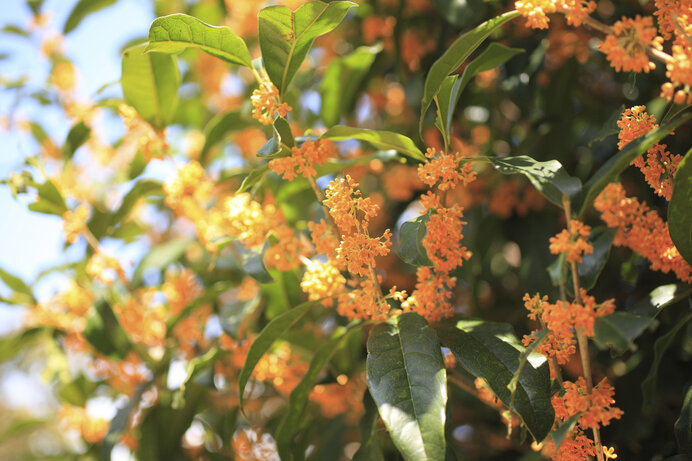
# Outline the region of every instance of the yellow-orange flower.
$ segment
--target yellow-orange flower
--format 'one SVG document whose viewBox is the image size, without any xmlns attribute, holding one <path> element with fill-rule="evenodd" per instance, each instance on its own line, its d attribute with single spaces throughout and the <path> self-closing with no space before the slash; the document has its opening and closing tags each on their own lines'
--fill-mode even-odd
<svg viewBox="0 0 692 461">
<path fill-rule="evenodd" d="M 608 35 L 599 47 L 615 70 L 626 72 L 630 71 L 647 73 L 655 68 L 655 64 L 648 59 L 647 48 L 651 47 L 662 50 L 662 38 L 657 36 L 657 31 L 653 24 L 652 18 L 648 16 L 643 18 L 638 15 L 634 19 L 625 17 L 615 23 L 612 28 L 613 33 Z"/>
<path fill-rule="evenodd" d="M 322 301 L 322 305 L 330 306 L 334 303 L 331 298 L 344 290 L 346 281 L 339 269 L 329 262 L 325 263 L 306 260 L 306 270 L 304 274 L 300 285 L 303 291 L 308 294 L 308 300 L 313 301 L 323 298 L 329 298 Z"/>
<path fill-rule="evenodd" d="M 96 281 L 104 285 L 111 286 L 117 279 L 126 284 L 127 280 L 126 275 L 119 261 L 114 257 L 104 253 L 101 251 L 96 251 L 88 261 L 85 269 L 87 274 Z"/>
<path fill-rule="evenodd" d="M 73 243 L 77 239 L 79 235 L 88 231 L 86 224 L 90 217 L 90 208 L 88 204 L 84 203 L 78 206 L 74 211 L 68 210 L 62 215 L 63 221 L 63 229 L 66 242 Z"/>
<path fill-rule="evenodd" d="M 269 125 L 273 123 L 275 114 L 285 117 L 291 108 L 286 102 L 280 103 L 279 94 L 278 90 L 268 78 L 264 78 L 259 84 L 259 88 L 253 91 L 251 98 L 251 102 L 253 106 L 253 117 L 261 123 L 265 125 Z"/>
<path fill-rule="evenodd" d="M 318 140 L 314 142 L 309 138 L 299 147 L 292 147 L 292 156 L 274 159 L 269 162 L 269 168 L 278 174 L 283 175 L 284 180 L 292 180 L 300 173 L 306 178 L 316 176 L 317 173 L 314 167 L 323 164 L 330 158 L 334 156 L 336 152 L 331 141 L 327 140 Z"/>
<path fill-rule="evenodd" d="M 140 290 L 132 296 L 128 297 L 123 303 L 114 305 L 114 310 L 118 317 L 120 323 L 133 341 L 149 346 L 157 346 L 162 345 L 166 334 L 166 321 L 168 318 L 168 312 L 164 305 L 155 301 L 157 293 L 155 288 L 151 287 Z"/>
</svg>

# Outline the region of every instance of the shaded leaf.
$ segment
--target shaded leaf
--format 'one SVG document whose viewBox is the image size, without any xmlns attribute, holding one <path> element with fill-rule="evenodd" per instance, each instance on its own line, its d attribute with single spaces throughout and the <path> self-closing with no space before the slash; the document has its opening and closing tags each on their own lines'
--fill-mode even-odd
<svg viewBox="0 0 692 461">
<path fill-rule="evenodd" d="M 199 156 L 199 161 L 202 165 L 206 165 L 210 160 L 209 156 L 213 147 L 224 139 L 228 133 L 250 126 L 250 122 L 244 119 L 239 112 L 227 112 L 218 115 L 211 119 L 206 125 L 204 129 L 205 141 Z"/>
<path fill-rule="evenodd" d="M 123 54 L 121 84 L 125 101 L 134 108 L 143 119 L 152 125 L 155 129 L 160 130 L 170 123 L 173 118 L 178 101 L 178 95 L 177 91 L 181 80 L 180 74 L 175 57 L 160 53 L 144 53 L 146 45 L 142 44 L 128 49 Z"/>
<path fill-rule="evenodd" d="M 241 408 L 244 400 L 244 394 L 247 383 L 255 367 L 261 358 L 280 337 L 296 324 L 315 306 L 320 303 L 316 301 L 310 301 L 302 304 L 272 319 L 257 336 L 252 343 L 248 351 L 245 362 L 238 376 L 238 394 Z"/>
<path fill-rule="evenodd" d="M 210 368 L 220 355 L 220 351 L 215 346 L 206 351 L 204 354 L 196 356 L 188 361 L 186 367 L 186 374 L 180 387 L 174 392 L 171 404 L 171 408 L 176 409 L 181 409 L 185 407 L 185 392 L 187 385 L 193 378 L 206 369 Z"/>
<path fill-rule="evenodd" d="M 666 307 L 670 306 L 692 295 L 692 287 L 688 285 L 676 284 L 663 285 L 655 289 L 645 298 L 635 304 L 629 311 L 631 313 L 644 316 L 655 317 Z"/>
<path fill-rule="evenodd" d="M 577 205 L 573 208 L 579 211 L 578 216 L 582 216 L 591 205 L 594 200 L 609 183 L 615 181 L 619 176 L 631 163 L 634 159 L 643 154 L 652 146 L 661 140 L 677 127 L 692 118 L 692 113 L 687 113 L 674 120 L 671 122 L 649 132 L 645 135 L 631 142 L 622 150 L 608 160 L 587 182 L 584 186 L 580 195 Z"/>
<path fill-rule="evenodd" d="M 265 174 L 269 171 L 269 167 L 265 164 L 250 171 L 246 177 L 243 180 L 236 193 L 240 193 L 245 192 L 262 180 Z"/>
<path fill-rule="evenodd" d="M 333 334 L 329 342 L 320 347 L 312 358 L 308 370 L 299 383 L 290 394 L 287 412 L 278 427 L 275 437 L 281 459 L 286 460 L 291 459 L 291 450 L 292 438 L 296 433 L 304 417 L 309 395 L 321 371 L 334 354 L 338 350 L 356 333 L 358 333 L 363 324 L 362 323 L 351 328 L 342 328 Z"/>
<path fill-rule="evenodd" d="M 87 141 L 91 133 L 91 130 L 82 120 L 72 127 L 68 133 L 66 140 L 63 146 L 63 159 L 71 159 L 74 155 L 75 151 Z"/>
<path fill-rule="evenodd" d="M 224 332 L 234 339 L 238 339 L 237 335 L 240 325 L 247 315 L 248 315 L 258 306 L 261 299 L 258 295 L 250 300 L 246 301 L 236 301 L 225 305 L 220 309 L 219 316 L 220 325 Z"/>
<path fill-rule="evenodd" d="M 116 3 L 117 0 L 79 0 L 70 13 L 63 27 L 63 35 L 67 34 L 79 26 L 83 19 L 89 15 Z"/>
<path fill-rule="evenodd" d="M 557 453 L 562 442 L 569 433 L 574 427 L 582 414 L 581 412 L 572 416 L 566 420 L 555 430 L 550 433 L 554 446 L 554 452 Z"/>
<path fill-rule="evenodd" d="M 677 334 L 688 321 L 692 320 L 692 314 L 689 314 L 680 321 L 676 323 L 672 329 L 657 339 L 654 344 L 654 358 L 649 372 L 641 384 L 642 396 L 642 411 L 649 414 L 653 409 L 653 402 L 656 392 L 659 366 L 664 354 L 674 341 Z"/>
<path fill-rule="evenodd" d="M 443 345 L 451 350 L 460 366 L 473 375 L 484 379 L 496 395 L 506 406 L 510 405 L 511 394 L 507 387 L 519 365 L 520 350 L 502 339 L 501 332 L 493 333 L 477 322 L 458 322 L 456 328 L 452 325 L 440 325 L 437 329 Z M 543 440 L 551 430 L 554 419 L 554 412 L 550 400 L 551 395 L 548 363 L 544 362 L 540 367 L 535 368 L 529 363 L 522 372 L 518 380 L 516 395 L 514 401 L 514 409 L 522 419 L 528 430 L 537 441 Z"/>
<path fill-rule="evenodd" d="M 320 114 L 326 126 L 330 126 L 336 124 L 342 116 L 353 108 L 356 100 L 356 94 L 376 57 L 383 48 L 379 45 L 370 47 L 364 46 L 358 48 L 349 55 L 332 60 L 325 73 L 320 87 L 321 105 Z"/>
<path fill-rule="evenodd" d="M 426 250 L 423 244 L 423 240 L 427 233 L 427 223 L 430 218 L 430 210 L 425 214 L 402 224 L 399 235 L 399 244 L 397 250 L 397 254 L 401 259 L 409 264 L 416 266 L 432 266 L 433 264 L 429 258 Z"/>
<path fill-rule="evenodd" d="M 163 53 L 178 53 L 189 47 L 198 48 L 213 56 L 217 57 L 230 63 L 241 65 L 252 68 L 252 62 L 249 51 L 244 41 L 226 26 L 217 27 L 209 25 L 194 17 L 184 14 L 173 14 L 168 16 L 157 18 L 152 24 L 149 31 L 149 43 L 146 48 L 146 52 L 155 51 Z"/>
<path fill-rule="evenodd" d="M 360 432 L 360 447 L 353 457 L 353 461 L 384 461 L 384 457 L 377 439 L 376 429 L 380 418 L 377 406 L 372 397 L 370 392 L 366 391 L 363 397 L 364 413 L 359 424 Z"/>
<path fill-rule="evenodd" d="M 184 254 L 187 247 L 190 243 L 189 238 L 180 238 L 171 240 L 165 242 L 152 248 L 141 260 L 135 269 L 132 278 L 132 284 L 136 286 L 140 284 L 145 271 L 150 270 L 163 270 L 171 264 L 179 260 Z"/>
<path fill-rule="evenodd" d="M 367 142 L 378 149 L 387 150 L 392 149 L 421 162 L 425 162 L 426 158 L 411 139 L 401 134 L 387 131 L 381 131 L 338 125 L 327 130 L 321 137 L 323 139 L 329 139 L 335 141 L 339 141 L 351 139 L 355 139 Z"/>
<path fill-rule="evenodd" d="M 125 195 L 119 208 L 112 216 L 110 224 L 114 225 L 118 223 L 128 216 L 138 201 L 139 199 L 152 196 L 162 196 L 163 194 L 162 184 L 158 181 L 150 179 L 142 179 L 133 185 L 131 189 Z"/>
<path fill-rule="evenodd" d="M 674 426 L 674 430 L 679 453 L 692 457 L 692 386 L 688 386 L 680 415 L 676 421 Z"/>
<path fill-rule="evenodd" d="M 240 245 L 236 245 L 241 255 L 241 262 L 243 270 L 250 276 L 261 283 L 270 283 L 275 281 L 267 269 L 264 262 L 264 258 L 266 251 L 270 244 L 266 241 L 264 245 L 259 245 L 255 247 L 247 249 Z"/>
<path fill-rule="evenodd" d="M 668 226 L 671 239 L 682 257 L 686 260 L 688 264 L 692 264 L 692 209 L 690 205 L 692 202 L 692 149 L 690 149 L 679 164 L 677 168 L 675 176 L 672 196 L 668 208 Z"/>
<path fill-rule="evenodd" d="M 518 15 L 517 11 L 511 11 L 484 22 L 474 29 L 459 37 L 431 67 L 426 77 L 424 88 L 424 94 L 421 105 L 420 130 L 422 134 L 423 121 L 426 113 L 440 89 L 447 76 L 456 71 L 459 67 L 478 46 L 493 32 L 505 23 Z"/>
<path fill-rule="evenodd" d="M 593 253 L 583 255 L 582 262 L 578 263 L 577 268 L 580 286 L 587 291 L 594 287 L 608 260 L 613 241 L 617 232 L 617 229 L 600 228 L 602 229 L 593 229 L 589 238 L 590 243 L 593 247 Z M 571 278 L 568 281 L 570 292 L 573 292 Z"/>
<path fill-rule="evenodd" d="M 629 312 L 615 312 L 606 316 L 597 318 L 594 327 L 594 342 L 602 349 L 609 347 L 621 354 L 629 350 L 636 350 L 634 340 L 644 332 L 648 328 L 656 323 L 654 319 L 650 317 L 636 315 Z"/>
<path fill-rule="evenodd" d="M 435 333 L 423 318 L 414 313 L 404 313 L 376 326 L 371 332 L 367 345 L 367 373 L 368 387 L 394 443 L 406 460 L 445 460 L 445 441 L 444 430 L 447 395 L 445 367 L 439 343 Z"/>
<path fill-rule="evenodd" d="M 108 357 L 120 358 L 124 358 L 131 347 L 130 341 L 118 321 L 111 307 L 107 302 L 100 300 L 94 304 L 94 309 L 87 319 L 84 335 L 85 339 L 93 346 L 96 351 Z"/>
<path fill-rule="evenodd" d="M 260 11 L 258 17 L 258 26 L 259 40 L 264 66 L 270 79 L 283 96 L 287 88 L 307 54 L 315 38 L 332 30 L 340 23 L 348 10 L 357 4 L 347 1 L 335 1 L 327 4 L 320 1 L 311 1 L 298 8 L 295 12 L 284 6 L 278 5 L 265 8 Z"/>
</svg>

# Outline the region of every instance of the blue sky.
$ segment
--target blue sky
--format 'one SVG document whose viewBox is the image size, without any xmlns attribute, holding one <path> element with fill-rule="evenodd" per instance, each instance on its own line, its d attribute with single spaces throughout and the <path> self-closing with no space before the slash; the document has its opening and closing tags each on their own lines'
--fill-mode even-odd
<svg viewBox="0 0 692 461">
<path fill-rule="evenodd" d="M 79 72 L 79 95 L 83 98 L 91 97 L 103 85 L 120 79 L 120 48 L 130 40 L 145 36 L 154 17 L 150 2 L 135 0 L 120 0 L 115 5 L 86 17 L 80 26 L 65 38 L 65 52 L 74 62 Z M 26 198 L 14 199 L 6 186 L 0 186 L 0 266 L 30 281 L 42 270 L 63 261 L 61 220 L 57 217 L 28 212 Z M 38 55 L 38 42 L 30 44 L 23 38 L 8 38 L 4 34 L 0 46 L 0 53 L 9 53 L 11 58 L 0 61 L 0 76 L 11 79 L 25 74 L 36 87 L 42 86 L 48 71 L 48 61 Z M 0 131 L 0 144 L 3 148 L 0 157 L 0 178 L 6 178 L 12 172 L 19 171 L 24 158 L 35 153 L 36 145 L 28 137 Z M 69 127 L 57 111 L 38 106 L 27 105 L 19 111 L 23 116 L 39 120 L 57 143 L 62 143 Z M 5 0 L 0 18 L 0 27 L 10 24 L 25 26 L 30 21 L 30 12 L 22 0 Z M 43 10 L 51 12 L 50 29 L 59 31 L 77 0 L 47 0 Z M 13 93 L 0 91 L 0 114 L 6 115 L 13 101 Z M 106 90 L 109 95 L 120 96 L 119 84 Z M 38 288 L 38 297 L 53 289 L 47 284 Z"/>
</svg>

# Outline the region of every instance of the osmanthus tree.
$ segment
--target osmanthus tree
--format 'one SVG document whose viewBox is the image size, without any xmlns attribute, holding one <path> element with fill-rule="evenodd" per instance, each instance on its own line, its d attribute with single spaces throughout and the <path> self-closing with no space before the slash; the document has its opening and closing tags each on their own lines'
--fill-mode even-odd
<svg viewBox="0 0 692 461">
<path fill-rule="evenodd" d="M 81 258 L 55 270 L 66 274 L 65 288 L 47 299 L 35 299 L 32 285 L 2 270 L 8 302 L 26 310 L 26 328 L 2 340 L 5 359 L 42 344 L 48 380 L 62 406 L 58 416 L 63 430 L 77 431 L 85 441 L 80 452 L 60 454 L 61 458 L 110 459 L 113 447 L 128 448 L 137 459 L 480 460 L 686 459 L 692 455 L 691 336 L 689 332 L 692 267 L 692 173 L 688 106 L 692 101 L 692 1 L 635 2 L 555 0 L 491 1 L 296 1 L 159 1 L 147 38 L 122 51 L 122 98 L 79 99 L 75 90 L 77 70 L 46 25 L 41 1 L 31 1 L 34 18 L 31 28 L 6 27 L 4 32 L 38 39 L 52 69 L 42 89 L 21 81 L 4 83 L 19 96 L 6 125 L 34 139 L 35 154 L 4 182 L 15 194 L 35 197 L 29 209 L 62 218 L 66 245 Z M 59 108 L 70 125 L 63 142 L 54 140 L 37 120 L 22 118 L 21 105 L 32 99 Z M 67 35 L 89 14 L 115 2 L 79 0 L 62 31 Z M 110 398 L 119 409 L 110 421 L 87 409 L 92 398 Z M 123 133 L 115 142 L 102 133 L 117 124 Z"/>
</svg>

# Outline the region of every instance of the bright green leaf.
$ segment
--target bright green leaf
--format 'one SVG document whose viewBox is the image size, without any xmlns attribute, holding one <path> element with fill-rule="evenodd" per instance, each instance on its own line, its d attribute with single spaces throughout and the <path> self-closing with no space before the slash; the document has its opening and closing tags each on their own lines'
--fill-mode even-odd
<svg viewBox="0 0 692 461">
<path fill-rule="evenodd" d="M 511 11 L 489 20 L 483 23 L 471 31 L 459 37 L 431 67 L 426 78 L 424 86 L 424 94 L 421 106 L 420 129 L 422 134 L 423 120 L 428 109 L 433 102 L 447 76 L 456 71 L 474 50 L 492 33 L 505 23 L 518 15 L 517 11 Z"/>
<path fill-rule="evenodd" d="M 170 123 L 173 118 L 178 101 L 178 90 L 181 80 L 176 57 L 160 53 L 145 53 L 145 44 L 127 49 L 123 54 L 121 84 L 125 101 L 135 109 L 141 117 L 156 129 L 161 129 Z"/>
<path fill-rule="evenodd" d="M 252 61 L 248 49 L 244 41 L 225 26 L 219 27 L 209 25 L 194 17 L 183 14 L 174 14 L 158 18 L 152 23 L 149 33 L 149 42 L 145 52 L 155 51 L 163 53 L 178 53 L 189 47 L 199 48 L 209 54 L 231 63 L 241 65 L 252 68 Z"/>
<path fill-rule="evenodd" d="M 424 460 L 441 461 L 445 459 L 445 441 L 444 430 L 447 395 L 445 367 L 439 343 L 435 333 L 423 318 L 414 313 L 405 313 L 373 328 L 367 343 L 367 377 L 369 389 L 395 445 L 407 461 Z"/>
<path fill-rule="evenodd" d="M 321 137 L 323 139 L 329 139 L 333 141 L 339 141 L 351 139 L 355 139 L 367 142 L 378 149 L 387 150 L 392 149 L 421 162 L 425 162 L 426 158 L 411 139 L 401 134 L 387 131 L 381 131 L 338 125 L 327 130 Z"/>
<path fill-rule="evenodd" d="M 38 187 L 38 199 L 36 202 L 29 204 L 28 208 L 32 211 L 47 214 L 52 214 L 62 216 L 68 209 L 64 199 L 60 192 L 52 181 L 48 180 Z"/>
<path fill-rule="evenodd" d="M 341 22 L 348 10 L 357 4 L 347 1 L 336 1 L 329 3 L 324 3 L 320 1 L 310 1 L 298 8 L 295 12 L 284 6 L 278 5 L 265 8 L 261 10 L 258 16 L 258 27 L 260 47 L 265 68 L 270 79 L 279 90 L 280 94 L 284 95 L 289 84 L 295 75 L 306 56 L 315 38 L 332 30 Z"/>
<path fill-rule="evenodd" d="M 668 226 L 671 239 L 682 257 L 686 260 L 688 264 L 692 264 L 692 207 L 689 205 L 692 204 L 692 149 L 690 149 L 677 167 L 672 195 L 668 209 Z"/>
<path fill-rule="evenodd" d="M 65 35 L 77 28 L 83 19 L 89 15 L 116 3 L 117 0 L 79 0 L 70 13 L 63 27 L 63 34 Z"/>
<path fill-rule="evenodd" d="M 252 187 L 262 180 L 265 174 L 269 171 L 269 167 L 265 164 L 250 171 L 248 174 L 243 180 L 236 193 L 240 193 L 248 191 Z"/>
</svg>

